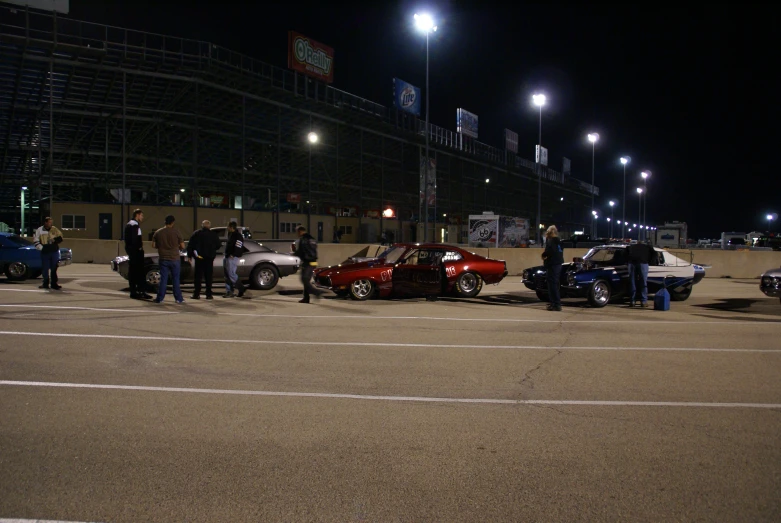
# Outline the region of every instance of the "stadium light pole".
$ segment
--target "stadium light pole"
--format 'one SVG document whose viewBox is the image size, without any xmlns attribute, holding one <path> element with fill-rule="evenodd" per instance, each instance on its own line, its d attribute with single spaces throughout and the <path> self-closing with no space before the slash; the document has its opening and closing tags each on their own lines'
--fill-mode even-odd
<svg viewBox="0 0 781 523">
<path fill-rule="evenodd" d="M 539 107 L 539 123 L 538 146 L 537 160 L 538 180 L 538 195 L 537 218 L 536 229 L 537 227 L 536 240 L 538 245 L 541 245 L 541 232 L 540 228 L 541 218 L 541 179 L 542 171 L 541 167 L 542 153 L 541 134 L 542 108 L 546 102 L 546 96 L 543 94 L 534 94 L 532 97 L 533 104 Z"/>
<path fill-rule="evenodd" d="M 610 220 L 611 224 L 610 225 L 609 234 L 612 239 L 613 235 L 612 223 L 613 219 L 613 210 L 615 203 L 613 200 L 610 200 L 609 203 L 611 210 L 611 215 Z"/>
<path fill-rule="evenodd" d="M 631 158 L 627 156 L 620 157 L 621 164 L 623 165 L 624 171 L 623 191 L 622 208 L 622 221 L 624 222 L 624 226 L 622 226 L 622 238 L 625 234 L 626 216 L 626 166 L 631 160 Z"/>
<path fill-rule="evenodd" d="M 311 201 L 314 201 L 312 197 L 311 190 L 312 161 L 312 146 L 318 142 L 319 138 L 318 134 L 311 130 L 311 118 L 310 120 L 310 131 L 307 136 L 307 140 L 309 149 L 308 181 L 307 198 L 307 231 L 311 231 Z"/>
<path fill-rule="evenodd" d="M 589 133 L 587 136 L 588 140 L 592 145 L 592 167 L 591 194 L 591 204 L 592 210 L 594 207 L 594 196 L 595 174 L 595 144 L 599 139 L 599 133 Z M 593 230 L 594 224 L 592 219 L 592 234 L 596 235 Z"/>
<path fill-rule="evenodd" d="M 647 179 L 652 175 L 651 171 L 647 170 L 640 173 L 644 183 L 643 190 L 644 190 L 643 195 L 643 222 L 647 224 Z M 646 238 L 647 240 L 647 233 L 644 233 Z"/>
<path fill-rule="evenodd" d="M 436 31 L 437 27 L 434 23 L 433 18 L 428 14 L 416 14 L 414 16 L 415 23 L 418 30 L 425 33 L 426 37 L 426 84 L 425 88 L 426 92 L 425 131 L 425 171 L 424 178 L 425 221 L 423 241 L 427 242 L 428 221 L 429 207 L 428 200 L 428 196 L 430 172 L 429 147 L 429 136 L 430 132 L 429 127 L 429 34 Z M 434 218 L 434 226 L 436 229 L 436 215 Z"/>
<path fill-rule="evenodd" d="M 26 206 L 25 199 L 25 193 L 27 189 L 27 186 L 21 186 L 21 224 L 20 235 L 25 237 L 25 210 Z"/>
<path fill-rule="evenodd" d="M 638 217 L 638 222 L 642 224 L 642 205 L 644 189 L 638 186 L 637 190 L 639 202 Z M 641 224 L 638 230 L 638 241 L 641 241 L 641 236 L 642 226 Z"/>
</svg>

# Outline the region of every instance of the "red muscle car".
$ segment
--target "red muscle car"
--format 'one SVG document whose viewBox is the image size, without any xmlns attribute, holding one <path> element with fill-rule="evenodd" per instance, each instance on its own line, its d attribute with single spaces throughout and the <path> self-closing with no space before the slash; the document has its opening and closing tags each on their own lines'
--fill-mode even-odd
<svg viewBox="0 0 781 523">
<path fill-rule="evenodd" d="M 316 285 L 329 289 L 342 296 L 348 295 L 357 300 L 365 300 L 375 296 L 382 297 L 393 296 L 424 296 L 453 294 L 462 297 L 473 297 L 478 295 L 484 283 L 497 284 L 508 274 L 505 261 L 489 259 L 453 246 L 438 244 L 396 244 L 375 259 L 356 263 L 344 264 L 316 269 L 314 276 Z"/>
</svg>

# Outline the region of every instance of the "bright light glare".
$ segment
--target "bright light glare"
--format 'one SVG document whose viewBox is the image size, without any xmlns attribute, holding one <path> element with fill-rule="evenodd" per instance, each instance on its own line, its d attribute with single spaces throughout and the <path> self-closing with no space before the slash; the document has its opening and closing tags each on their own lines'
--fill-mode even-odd
<svg viewBox="0 0 781 523">
<path fill-rule="evenodd" d="M 543 94 L 534 94 L 532 98 L 533 100 L 534 105 L 541 107 L 545 105 L 546 101 L 546 96 Z"/>
<path fill-rule="evenodd" d="M 560 201 L 564 201 L 564 197 L 562 197 L 561 196 Z"/>
<path fill-rule="evenodd" d="M 592 210 L 592 215 L 596 215 L 598 213 L 594 210 Z"/>
<path fill-rule="evenodd" d="M 637 193 L 640 194 L 643 192 L 643 189 L 638 187 L 637 189 Z"/>
<path fill-rule="evenodd" d="M 629 157 L 622 157 L 621 156 L 620 161 L 623 165 L 626 165 L 628 162 L 629 164 L 630 159 Z"/>
<path fill-rule="evenodd" d="M 609 204 L 612 208 L 615 204 L 615 202 L 611 200 L 610 202 L 609 200 Z"/>
<path fill-rule="evenodd" d="M 416 27 L 422 32 L 427 33 L 432 32 L 436 32 L 437 27 L 434 23 L 433 18 L 428 14 L 415 14 L 414 16 Z"/>
<path fill-rule="evenodd" d="M 646 179 L 650 176 L 650 172 L 646 171 L 641 172 L 642 179 Z"/>
<path fill-rule="evenodd" d="M 610 216 L 609 218 L 608 216 L 607 221 L 610 222 L 611 220 Z"/>
<path fill-rule="evenodd" d="M 21 190 L 25 191 L 23 190 L 27 190 L 27 186 L 23 186 L 22 185 Z M 769 218 L 770 220 L 770 217 Z"/>
<path fill-rule="evenodd" d="M 486 178 L 485 181 L 486 184 L 490 182 L 490 179 L 488 178 Z"/>
<path fill-rule="evenodd" d="M 307 137 L 310 143 L 315 143 L 318 141 L 319 137 L 316 132 L 310 132 Z"/>
<path fill-rule="evenodd" d="M 383 212 L 383 216 L 386 218 L 391 218 L 394 216 L 394 212 L 393 209 L 389 208 L 386 208 Z"/>
<path fill-rule="evenodd" d="M 594 143 L 598 141 L 599 139 L 599 134 L 597 133 L 589 133 L 588 136 L 588 140 L 592 143 Z"/>
<path fill-rule="evenodd" d="M 186 189 L 182 188 L 181 187 L 180 192 L 184 193 L 186 191 L 184 190 Z"/>
</svg>

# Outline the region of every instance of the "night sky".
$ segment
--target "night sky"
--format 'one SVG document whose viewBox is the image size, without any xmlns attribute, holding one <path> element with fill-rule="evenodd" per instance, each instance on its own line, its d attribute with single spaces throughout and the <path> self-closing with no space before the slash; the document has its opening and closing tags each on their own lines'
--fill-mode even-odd
<svg viewBox="0 0 781 523">
<path fill-rule="evenodd" d="M 503 149 L 505 127 L 519 133 L 519 155 L 533 160 L 539 114 L 530 102 L 533 92 L 544 92 L 548 98 L 542 117 L 542 142 L 549 150 L 549 165 L 559 172 L 564 155 L 572 160 L 572 176 L 591 182 L 591 147 L 585 135 L 598 131 L 595 184 L 602 190 L 596 206 L 607 214 L 609 199 L 621 200 L 623 170 L 618 157 L 628 154 L 633 160 L 627 167 L 627 218 L 636 222 L 641 169 L 654 173 L 648 184 L 648 222 L 657 225 L 668 219 L 688 222 L 690 238 L 717 237 L 720 232 L 766 230 L 768 212 L 781 213 L 781 182 L 776 168 L 779 120 L 777 67 L 781 19 L 771 6 L 725 5 L 682 6 L 576 5 L 548 3 L 541 5 L 481 2 L 325 2 L 311 3 L 292 1 L 275 6 L 204 2 L 115 2 L 71 0 L 70 17 L 147 31 L 209 41 L 281 67 L 287 66 L 287 30 L 296 30 L 335 49 L 335 87 L 387 106 L 392 105 L 392 77 L 398 77 L 423 88 L 425 83 L 425 37 L 414 31 L 413 13 L 429 11 L 440 27 L 431 41 L 431 123 L 454 130 L 457 107 L 479 115 L 479 141 Z"/>
</svg>

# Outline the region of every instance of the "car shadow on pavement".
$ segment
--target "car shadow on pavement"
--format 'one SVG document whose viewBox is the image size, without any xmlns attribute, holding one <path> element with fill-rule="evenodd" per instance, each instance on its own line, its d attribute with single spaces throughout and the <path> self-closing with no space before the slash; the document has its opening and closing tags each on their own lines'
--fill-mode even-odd
<svg viewBox="0 0 781 523">
<path fill-rule="evenodd" d="M 695 307 L 715 311 L 721 311 L 742 314 L 740 315 L 753 314 L 760 314 L 781 317 L 781 306 L 778 301 L 767 299 L 733 298 L 719 299 L 714 302 L 692 305 Z M 737 316 L 733 318 L 723 318 L 726 319 L 734 319 L 744 321 L 756 321 L 760 322 L 777 321 L 768 319 L 758 318 L 754 318 L 743 316 Z"/>
</svg>

